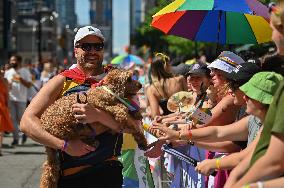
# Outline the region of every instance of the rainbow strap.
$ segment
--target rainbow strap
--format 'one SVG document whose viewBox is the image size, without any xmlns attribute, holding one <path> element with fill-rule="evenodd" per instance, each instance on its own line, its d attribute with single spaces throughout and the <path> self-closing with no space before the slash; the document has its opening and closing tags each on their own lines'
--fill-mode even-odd
<svg viewBox="0 0 284 188">
<path fill-rule="evenodd" d="M 128 105 L 132 107 L 133 108 L 129 109 L 131 112 L 132 110 L 131 109 L 135 109 L 135 110 L 132 111 L 134 111 L 139 111 L 140 107 L 136 102 L 128 98 L 124 98 L 124 100 Z"/>
<path fill-rule="evenodd" d="M 108 92 L 114 96 L 127 107 L 128 107 L 128 109 L 132 112 L 137 111 L 137 106 L 139 107 L 135 102 L 135 105 L 132 104 L 134 104 L 133 100 L 132 103 L 130 100 L 126 99 L 127 100 L 123 99 L 116 94 L 105 86 L 101 86 L 104 90 Z M 138 109 L 139 111 L 139 108 Z"/>
</svg>

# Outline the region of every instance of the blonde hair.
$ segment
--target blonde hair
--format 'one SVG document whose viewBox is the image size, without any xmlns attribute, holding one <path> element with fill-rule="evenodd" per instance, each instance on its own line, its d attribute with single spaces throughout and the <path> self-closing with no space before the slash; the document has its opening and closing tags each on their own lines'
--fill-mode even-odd
<svg viewBox="0 0 284 188">
<path fill-rule="evenodd" d="M 216 99 L 218 102 L 222 100 L 222 98 L 224 98 L 229 92 L 229 83 L 227 82 L 225 83 L 221 86 L 216 89 L 217 90 L 216 95 L 217 95 L 217 99 Z"/>
</svg>

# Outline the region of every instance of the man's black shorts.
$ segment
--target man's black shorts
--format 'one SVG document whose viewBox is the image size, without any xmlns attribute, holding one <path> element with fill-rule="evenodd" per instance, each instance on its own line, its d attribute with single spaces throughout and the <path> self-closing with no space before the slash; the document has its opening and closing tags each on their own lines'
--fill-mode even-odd
<svg viewBox="0 0 284 188">
<path fill-rule="evenodd" d="M 92 167 L 83 170 L 73 175 L 62 177 L 60 177 L 59 181 L 58 188 L 112 188 L 121 188 L 123 183 L 122 168 L 123 168 L 122 164 L 118 161 L 107 161 Z"/>
</svg>

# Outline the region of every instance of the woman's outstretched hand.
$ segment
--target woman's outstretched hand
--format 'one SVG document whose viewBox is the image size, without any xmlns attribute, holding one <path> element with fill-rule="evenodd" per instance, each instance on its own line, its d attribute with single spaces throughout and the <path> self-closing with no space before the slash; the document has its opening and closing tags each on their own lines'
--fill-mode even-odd
<svg viewBox="0 0 284 188">
<path fill-rule="evenodd" d="M 159 139 L 160 140 L 175 140 L 179 139 L 179 132 L 171 129 L 166 126 L 163 124 L 158 123 L 154 123 L 153 126 L 150 127 L 149 130 L 150 133 L 157 136 Z"/>
</svg>

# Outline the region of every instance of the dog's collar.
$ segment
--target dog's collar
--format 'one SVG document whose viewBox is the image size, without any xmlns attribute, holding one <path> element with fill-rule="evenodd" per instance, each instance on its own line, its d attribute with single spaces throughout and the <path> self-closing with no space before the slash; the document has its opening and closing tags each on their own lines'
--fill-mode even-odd
<svg viewBox="0 0 284 188">
<path fill-rule="evenodd" d="M 108 92 L 114 96 L 121 102 L 131 111 L 136 111 L 136 108 L 126 102 L 126 100 L 125 100 L 120 97 L 115 93 L 105 86 L 101 86 L 104 90 Z"/>
</svg>

